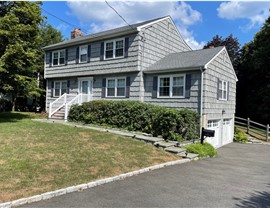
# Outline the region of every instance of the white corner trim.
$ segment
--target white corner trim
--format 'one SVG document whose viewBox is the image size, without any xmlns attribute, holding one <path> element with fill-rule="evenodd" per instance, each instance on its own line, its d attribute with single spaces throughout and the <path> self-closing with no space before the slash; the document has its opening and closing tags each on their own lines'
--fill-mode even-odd
<svg viewBox="0 0 270 208">
<path fill-rule="evenodd" d="M 223 52 L 225 52 L 227 56 L 232 69 L 234 70 L 232 70 L 235 77 L 236 81 L 238 81 L 237 77 L 235 73 L 234 69 L 229 56 L 225 46 L 223 46 L 223 47 L 210 61 L 204 65 L 204 69 L 207 69 L 209 64 L 218 56 Z"/>
<path fill-rule="evenodd" d="M 152 25 L 153 24 L 157 23 L 166 19 L 170 18 L 170 16 L 166 16 L 166 17 L 159 19 L 155 21 L 153 21 L 149 23 L 139 26 L 137 28 L 138 31 L 141 31 L 141 29 Z"/>
</svg>

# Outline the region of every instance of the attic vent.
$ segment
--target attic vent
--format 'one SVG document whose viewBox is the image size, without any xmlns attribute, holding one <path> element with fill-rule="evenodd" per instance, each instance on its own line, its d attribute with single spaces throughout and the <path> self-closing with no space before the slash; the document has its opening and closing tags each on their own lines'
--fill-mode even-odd
<svg viewBox="0 0 270 208">
<path fill-rule="evenodd" d="M 83 35 L 82 31 L 78 28 L 77 28 L 72 31 L 71 32 L 71 39 L 75 39 L 76 38 L 84 36 Z"/>
</svg>

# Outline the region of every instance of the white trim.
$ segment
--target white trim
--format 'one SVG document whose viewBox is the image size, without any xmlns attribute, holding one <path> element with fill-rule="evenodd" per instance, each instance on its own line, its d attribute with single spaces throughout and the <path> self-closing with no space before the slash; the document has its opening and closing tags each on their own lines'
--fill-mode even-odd
<svg viewBox="0 0 270 208">
<path fill-rule="evenodd" d="M 79 47 L 79 63 L 86 63 L 87 62 L 88 52 L 88 45 L 82 45 L 80 46 Z M 86 47 L 86 55 L 85 53 L 86 57 L 86 61 L 81 61 L 81 55 L 85 55 L 83 54 L 81 54 L 81 49 L 82 47 Z"/>
<path fill-rule="evenodd" d="M 69 81 L 65 80 L 55 80 L 54 82 L 53 93 L 53 97 L 61 97 L 62 95 L 62 83 L 65 82 L 66 82 L 66 85 L 69 84 L 67 82 Z M 60 84 L 59 92 L 59 96 L 56 96 L 55 93 L 55 88 L 56 90 L 55 85 L 56 82 L 59 82 Z M 66 86 L 66 89 L 67 91 L 68 87 L 68 86 Z M 64 92 L 66 93 L 68 92 Z"/>
<path fill-rule="evenodd" d="M 158 76 L 158 83 L 157 94 L 157 98 L 185 98 L 185 92 L 186 78 L 186 74 L 171 74 L 167 75 L 162 75 Z M 173 78 L 176 77 L 183 77 L 183 96 L 173 96 Z M 169 95 L 170 96 L 160 96 L 160 91 L 159 93 L 160 87 L 160 78 L 170 78 Z"/>
<path fill-rule="evenodd" d="M 109 40 L 104 42 L 104 60 L 109 60 L 113 59 L 124 58 L 125 54 L 125 38 L 117 38 L 119 39 L 115 39 Z M 123 41 L 123 56 L 116 57 L 116 41 Z M 106 58 L 106 45 L 107 43 L 111 43 L 112 42 L 113 44 L 113 57 L 111 58 Z"/>
<path fill-rule="evenodd" d="M 78 94 L 82 93 L 80 92 L 81 90 L 80 86 L 81 87 L 80 85 L 81 81 L 91 81 L 91 88 L 89 85 L 90 89 L 90 94 L 93 92 L 91 90 L 93 86 L 93 77 L 79 77 L 77 78 L 78 82 Z"/>
<path fill-rule="evenodd" d="M 165 16 L 167 17 L 164 17 L 155 21 L 153 21 L 149 23 L 139 26 L 137 28 L 138 31 L 141 31 L 142 28 L 147 27 L 153 24 L 157 23 L 166 19 L 170 18 L 170 16 Z"/>
<path fill-rule="evenodd" d="M 52 64 L 51 62 L 52 66 L 62 66 L 65 65 L 66 59 L 66 50 L 64 49 L 60 49 L 62 50 L 58 50 L 52 51 Z M 62 64 L 60 64 L 60 52 L 61 52 L 64 51 L 64 63 Z M 54 53 L 57 53 L 58 55 L 58 64 L 56 64 L 54 65 Z"/>
<path fill-rule="evenodd" d="M 204 65 L 204 68 L 207 69 L 209 64 L 218 56 L 224 51 L 226 52 L 227 57 L 229 61 L 229 63 L 231 66 L 233 73 L 235 77 L 235 80 L 238 81 L 235 71 L 231 62 L 227 51 L 225 46 L 223 46 L 223 48 L 209 61 Z"/>
<path fill-rule="evenodd" d="M 77 78 L 78 82 L 78 95 L 82 95 L 78 97 L 78 99 L 79 101 L 77 102 L 82 103 L 83 101 L 83 95 L 81 91 L 81 82 L 84 81 L 88 81 L 88 90 L 89 94 L 87 94 L 87 100 L 89 101 L 91 98 L 93 94 L 93 77 L 79 77 Z"/>
<path fill-rule="evenodd" d="M 125 98 L 126 96 L 126 77 L 108 77 L 110 78 L 106 78 L 106 82 L 105 95 L 106 98 Z M 124 95 L 122 96 L 117 96 L 117 82 L 119 79 L 123 79 L 125 80 L 124 83 L 124 89 L 125 87 Z M 108 96 L 108 89 L 107 91 L 108 87 L 108 80 L 115 80 L 114 91 L 115 89 L 114 93 L 114 96 Z"/>
<path fill-rule="evenodd" d="M 220 80 L 217 81 L 221 82 L 221 87 L 220 84 L 218 84 L 219 88 L 221 88 L 221 97 L 222 98 L 218 97 L 218 100 L 227 101 L 228 99 L 228 81 Z M 225 82 L 226 84 L 226 96 L 227 97 L 223 98 L 223 94 L 225 90 L 223 89 Z M 218 93 L 219 91 L 220 89 L 218 89 Z"/>
</svg>

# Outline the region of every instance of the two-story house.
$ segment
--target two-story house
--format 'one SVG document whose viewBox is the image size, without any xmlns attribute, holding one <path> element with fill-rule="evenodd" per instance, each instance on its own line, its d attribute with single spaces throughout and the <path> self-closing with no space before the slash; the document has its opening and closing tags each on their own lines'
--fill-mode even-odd
<svg viewBox="0 0 270 208">
<path fill-rule="evenodd" d="M 46 98 L 46 108 L 51 119 L 59 116 L 66 119 L 71 105 L 92 100 L 106 99 L 117 100 L 129 99 L 174 108 L 187 108 L 198 112 L 201 117 L 201 126 L 206 128 L 215 130 L 215 137 L 206 139 L 216 147 L 232 142 L 233 138 L 236 89 L 237 78 L 225 47 L 221 47 L 198 50 L 192 50 L 182 38 L 170 16 L 160 18 L 81 37 L 80 30 L 72 31 L 72 39 L 67 41 L 44 47 L 45 55 L 45 77 L 47 81 Z"/>
</svg>

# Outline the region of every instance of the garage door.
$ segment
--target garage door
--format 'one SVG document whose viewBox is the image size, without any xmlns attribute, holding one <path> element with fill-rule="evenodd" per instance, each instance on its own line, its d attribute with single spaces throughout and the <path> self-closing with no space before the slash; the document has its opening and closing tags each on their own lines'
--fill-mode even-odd
<svg viewBox="0 0 270 208">
<path fill-rule="evenodd" d="M 208 137 L 206 138 L 206 142 L 210 143 L 212 145 L 216 148 L 220 146 L 221 145 L 220 138 L 220 120 L 209 120 L 207 124 L 207 129 L 214 130 L 215 132 L 215 136 L 213 137 Z"/>
<path fill-rule="evenodd" d="M 223 122 L 222 141 L 222 145 L 224 145 L 232 142 L 233 140 L 233 136 L 232 132 L 233 134 L 233 128 L 232 130 L 233 126 L 232 123 L 232 119 L 224 119 Z"/>
</svg>

